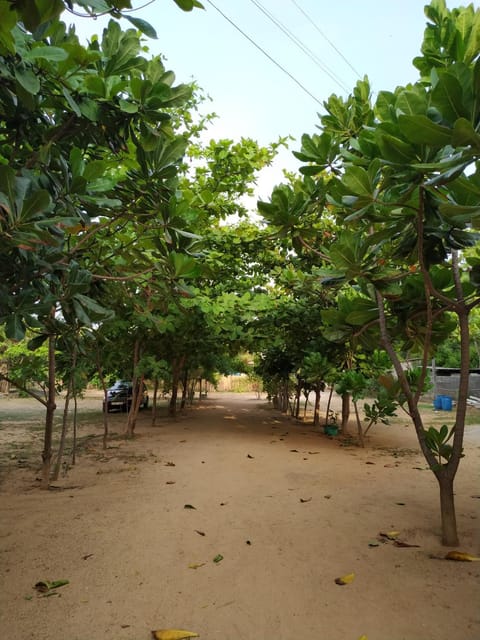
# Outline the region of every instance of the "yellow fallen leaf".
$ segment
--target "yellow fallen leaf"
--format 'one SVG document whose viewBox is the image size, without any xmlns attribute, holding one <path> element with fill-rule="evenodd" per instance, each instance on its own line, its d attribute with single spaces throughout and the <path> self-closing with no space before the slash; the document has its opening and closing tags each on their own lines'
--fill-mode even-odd
<svg viewBox="0 0 480 640">
<path fill-rule="evenodd" d="M 335 579 L 335 583 L 339 585 L 344 585 L 349 584 L 354 581 L 355 575 L 353 572 L 342 577 Z"/>
<path fill-rule="evenodd" d="M 153 630 L 152 635 L 155 640 L 183 640 L 187 638 L 196 637 L 200 637 L 197 633 L 179 629 L 162 629 L 158 630 Z"/>
<path fill-rule="evenodd" d="M 360 640 L 368 640 L 367 636 L 366 635 L 362 635 L 359 639 Z"/>
<path fill-rule="evenodd" d="M 463 552 L 455 551 L 451 551 L 446 554 L 445 559 L 459 561 L 465 561 L 469 562 L 480 561 L 480 557 L 474 556 L 470 554 Z"/>
<path fill-rule="evenodd" d="M 395 540 L 400 534 L 400 532 L 398 531 L 391 531 L 387 532 L 381 532 L 380 535 L 381 536 L 386 538 L 390 540 Z"/>
<path fill-rule="evenodd" d="M 192 563 L 188 565 L 188 568 L 192 569 L 196 569 L 195 570 L 205 565 L 204 561 L 203 563 Z"/>
</svg>

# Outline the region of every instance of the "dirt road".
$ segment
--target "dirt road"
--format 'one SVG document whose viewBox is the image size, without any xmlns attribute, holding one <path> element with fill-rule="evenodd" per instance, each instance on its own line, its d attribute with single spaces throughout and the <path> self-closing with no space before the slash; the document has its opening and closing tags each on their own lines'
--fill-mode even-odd
<svg viewBox="0 0 480 640">
<path fill-rule="evenodd" d="M 272 410 L 266 402 L 251 395 L 214 394 L 175 422 L 162 419 L 157 427 L 150 427 L 148 413 L 143 413 L 134 441 L 113 440 L 105 453 L 98 439 L 92 438 L 77 465 L 48 492 L 39 491 L 30 469 L 14 471 L 1 486 L 0 533 L 1 557 L 0 626 L 4 640 L 148 640 L 151 629 L 174 627 L 195 630 L 203 640 L 285 640 L 302 639 L 357 640 L 364 634 L 370 640 L 479 640 L 480 564 L 440 560 L 448 550 L 440 546 L 437 484 L 417 449 L 411 427 L 376 427 L 364 451 L 345 441 L 327 437 Z M 462 550 L 479 555 L 480 451 L 476 438 L 469 436 L 456 487 L 457 513 Z M 69 584 L 43 598 L 32 588 L 39 580 L 69 579 Z M 354 572 L 352 583 L 340 587 L 334 579 Z M 402 548 L 379 533 L 395 532 L 391 537 L 414 546 Z M 113 426 L 120 428 L 125 416 L 112 416 Z M 94 428 L 84 423 L 84 433 Z"/>
</svg>

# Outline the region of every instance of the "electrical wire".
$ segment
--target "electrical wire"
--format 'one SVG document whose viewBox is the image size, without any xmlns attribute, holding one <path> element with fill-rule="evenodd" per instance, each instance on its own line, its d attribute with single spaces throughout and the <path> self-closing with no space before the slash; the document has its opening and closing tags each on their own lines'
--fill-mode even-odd
<svg viewBox="0 0 480 640">
<path fill-rule="evenodd" d="M 247 34 L 232 20 L 224 13 L 210 0 L 206 0 L 214 9 L 238 31 L 252 44 L 266 56 L 269 60 L 289 77 L 307 94 L 316 102 L 323 107 L 323 103 L 313 94 L 296 78 L 276 60 L 271 56 L 258 44 Z"/>
<path fill-rule="evenodd" d="M 329 69 L 315 53 L 300 40 L 279 20 L 257 0 L 249 0 L 271 21 L 303 52 L 327 75 L 344 91 L 348 94 L 349 90 L 347 85 L 339 78 L 339 76 Z"/>
<path fill-rule="evenodd" d="M 298 9 L 311 24 L 330 45 L 338 54 L 356 75 L 361 80 L 361 75 L 335 45 L 323 32 L 314 21 L 295 0 L 291 0 L 292 4 Z"/>
</svg>

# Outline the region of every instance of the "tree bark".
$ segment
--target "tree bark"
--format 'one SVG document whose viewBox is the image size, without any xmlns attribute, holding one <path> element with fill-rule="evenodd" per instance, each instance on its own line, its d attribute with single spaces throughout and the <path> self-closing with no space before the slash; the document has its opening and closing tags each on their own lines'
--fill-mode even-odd
<svg viewBox="0 0 480 640">
<path fill-rule="evenodd" d="M 363 432 L 362 428 L 361 421 L 358 409 L 358 405 L 356 401 L 354 400 L 353 402 L 355 413 L 357 425 L 357 431 L 360 445 L 363 449 L 365 445 L 364 442 Z"/>
<path fill-rule="evenodd" d="M 68 424 L 68 416 L 70 400 L 72 388 L 72 377 L 70 377 L 66 396 L 65 401 L 62 422 L 62 428 L 59 446 L 58 450 L 55 464 L 52 476 L 52 480 L 57 481 L 60 473 L 61 463 L 65 446 L 66 436 Z"/>
<path fill-rule="evenodd" d="M 48 391 L 46 409 L 44 437 L 44 447 L 42 453 L 42 480 L 41 485 L 42 489 L 48 489 L 50 484 L 50 474 L 52 454 L 52 447 L 53 427 L 54 415 L 56 407 L 56 393 L 55 384 L 56 362 L 55 353 L 56 337 L 50 334 L 48 341 Z"/>
<path fill-rule="evenodd" d="M 320 419 L 319 413 L 320 401 L 321 393 L 320 386 L 318 383 L 315 387 L 314 391 L 315 395 L 314 414 L 313 425 L 318 427 L 319 423 L 319 417 Z"/>
<path fill-rule="evenodd" d="M 134 345 L 133 364 L 132 389 L 132 402 L 129 411 L 127 421 L 126 437 L 131 439 L 134 435 L 134 432 L 143 390 L 144 375 L 142 374 L 139 379 L 136 372 L 140 359 L 141 345 L 140 338 L 136 338 Z"/>
<path fill-rule="evenodd" d="M 350 394 L 343 394 L 342 397 L 342 412 L 341 429 L 344 434 L 348 431 L 348 424 L 350 416 Z"/>
<path fill-rule="evenodd" d="M 152 427 L 156 425 L 157 411 L 157 403 L 158 395 L 159 381 L 158 377 L 155 377 L 154 382 L 153 396 L 152 405 L 152 416 L 151 421 Z"/>
<path fill-rule="evenodd" d="M 437 479 L 439 484 L 440 492 L 441 519 L 442 529 L 442 545 L 455 547 L 459 545 L 459 540 L 457 530 L 456 518 L 454 500 L 454 491 L 453 489 L 454 479 L 446 474 L 441 474 Z"/>
</svg>

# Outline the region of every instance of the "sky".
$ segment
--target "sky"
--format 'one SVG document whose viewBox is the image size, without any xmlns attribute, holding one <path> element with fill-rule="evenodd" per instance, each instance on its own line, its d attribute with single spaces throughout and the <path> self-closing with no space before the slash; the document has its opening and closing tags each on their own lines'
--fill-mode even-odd
<svg viewBox="0 0 480 640">
<path fill-rule="evenodd" d="M 161 53 L 165 58 L 165 67 L 175 72 L 178 83 L 195 81 L 212 100 L 202 104 L 201 111 L 219 114 L 207 134 L 208 139 L 251 137 L 264 145 L 289 135 L 295 138 L 288 150 L 282 151 L 271 169 L 264 170 L 258 182 L 257 195 L 263 199 L 268 197 L 273 186 L 282 180 L 282 169 L 294 170 L 300 165 L 290 151 L 299 150 L 302 133 L 312 134 L 318 131 L 319 113 L 324 113 L 323 103 L 333 93 L 346 98 L 359 78 L 368 75 L 373 93 L 417 81 L 418 74 L 411 61 L 419 54 L 426 22 L 423 0 L 201 0 L 205 8 L 183 13 L 172 0 L 156 0 L 131 15 L 148 21 L 156 29 L 158 40 L 147 40 L 151 55 Z M 96 33 L 100 34 L 105 24 L 104 19 L 77 18 L 64 13 L 63 20 L 74 23 L 81 38 L 87 38 Z M 287 71 L 290 77 L 253 44 L 251 39 Z M 148 0 L 132 0 L 132 7 L 141 7 Z M 130 23 L 122 21 L 122 27 L 132 27 Z M 249 36 L 249 41 L 232 23 Z M 455 2 L 447 2 L 448 6 L 458 6 Z"/>
</svg>

